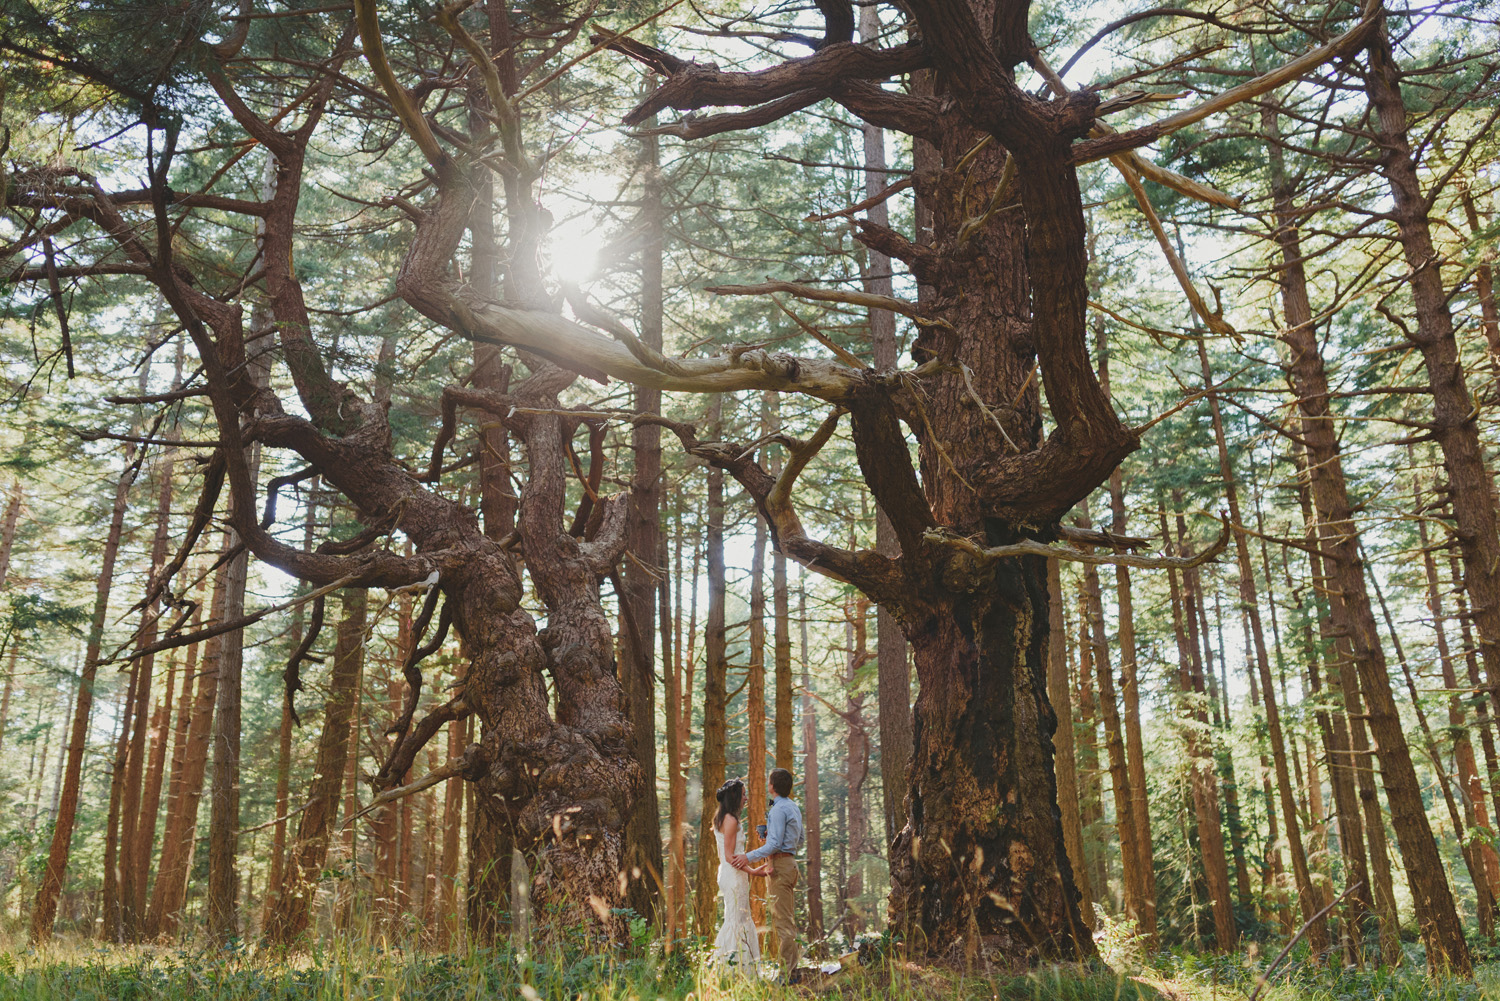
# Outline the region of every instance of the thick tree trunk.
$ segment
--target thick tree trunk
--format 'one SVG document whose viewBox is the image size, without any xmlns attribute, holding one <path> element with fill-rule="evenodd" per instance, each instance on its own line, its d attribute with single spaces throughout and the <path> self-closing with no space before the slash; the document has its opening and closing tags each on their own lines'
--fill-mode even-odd
<svg viewBox="0 0 1500 1001">
<path fill-rule="evenodd" d="M 310 924 L 318 884 L 324 868 L 345 779 L 353 712 L 358 696 L 356 688 L 363 669 L 368 591 L 355 588 L 342 591 L 342 607 L 312 781 L 308 790 L 307 805 L 298 818 L 297 834 L 290 848 L 287 869 L 277 897 L 269 905 L 263 933 L 269 943 L 283 947 L 293 945 Z"/>
<path fill-rule="evenodd" d="M 50 939 L 70 854 L 72 835 L 76 820 L 81 782 L 83 757 L 87 746 L 89 724 L 115 565 L 121 539 L 128 492 L 140 468 L 133 455 L 127 455 L 129 463 L 117 482 L 110 521 L 101 555 L 94 606 L 66 751 L 66 764 L 61 783 L 48 859 L 32 908 L 29 939 L 35 944 Z"/>
</svg>

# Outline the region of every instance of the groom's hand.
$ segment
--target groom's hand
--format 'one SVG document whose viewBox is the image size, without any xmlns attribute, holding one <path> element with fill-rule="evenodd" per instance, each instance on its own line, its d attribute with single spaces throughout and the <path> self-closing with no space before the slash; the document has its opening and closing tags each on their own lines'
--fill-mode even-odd
<svg viewBox="0 0 1500 1001">
<path fill-rule="evenodd" d="M 746 855 L 741 853 L 737 853 L 731 856 L 730 862 L 733 867 L 740 870 L 747 870 L 750 866 L 749 861 Z"/>
</svg>

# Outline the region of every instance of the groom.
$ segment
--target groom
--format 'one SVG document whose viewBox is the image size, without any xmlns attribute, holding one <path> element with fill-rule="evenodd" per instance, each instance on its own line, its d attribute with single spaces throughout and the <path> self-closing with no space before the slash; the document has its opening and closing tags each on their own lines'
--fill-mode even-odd
<svg viewBox="0 0 1500 1001">
<path fill-rule="evenodd" d="M 804 832 L 802 815 L 797 805 L 789 798 L 793 787 L 793 776 L 787 769 L 777 768 L 769 773 L 769 784 L 774 796 L 767 815 L 765 844 L 745 854 L 736 854 L 730 861 L 737 868 L 744 869 L 769 856 L 772 867 L 769 883 L 772 896 L 772 930 L 776 936 L 778 958 L 782 966 L 782 978 L 794 983 L 800 952 L 794 920 L 794 895 L 800 874 L 794 855 L 803 846 Z"/>
</svg>

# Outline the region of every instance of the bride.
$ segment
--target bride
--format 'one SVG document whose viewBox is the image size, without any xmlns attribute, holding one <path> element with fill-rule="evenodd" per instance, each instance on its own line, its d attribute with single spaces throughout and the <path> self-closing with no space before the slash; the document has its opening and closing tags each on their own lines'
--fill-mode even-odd
<svg viewBox="0 0 1500 1001">
<path fill-rule="evenodd" d="M 743 854 L 745 850 L 745 834 L 739 821 L 746 793 L 742 779 L 729 779 L 717 791 L 718 808 L 713 821 L 720 861 L 718 872 L 719 893 L 724 905 L 724 920 L 715 940 L 713 957 L 717 963 L 735 966 L 753 973 L 760 959 L 760 946 L 750 907 L 750 875 L 769 876 L 771 868 L 769 863 L 757 868 L 736 869 L 729 860 L 734 854 Z"/>
</svg>

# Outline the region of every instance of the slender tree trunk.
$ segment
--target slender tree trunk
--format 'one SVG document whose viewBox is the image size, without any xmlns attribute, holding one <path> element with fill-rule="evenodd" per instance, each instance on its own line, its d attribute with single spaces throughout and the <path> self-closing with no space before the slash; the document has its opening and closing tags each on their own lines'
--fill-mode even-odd
<svg viewBox="0 0 1500 1001">
<path fill-rule="evenodd" d="M 1458 554 L 1450 548 L 1448 564 L 1451 584 L 1455 602 L 1455 617 L 1458 621 L 1470 687 L 1477 692 L 1482 686 L 1480 667 L 1473 639 Z M 1481 742 L 1486 762 L 1486 774 L 1490 779 L 1489 788 L 1494 817 L 1500 818 L 1500 760 L 1497 756 L 1488 698 L 1478 693 L 1473 699 Z"/>
<path fill-rule="evenodd" d="M 1308 940 L 1315 956 L 1323 956 L 1330 947 L 1326 919 L 1322 915 L 1322 898 L 1313 885 L 1297 813 L 1294 788 L 1289 774 L 1286 745 L 1259 613 L 1259 602 L 1247 537 L 1245 531 L 1235 531 L 1235 539 L 1240 579 L 1240 595 L 1254 643 L 1255 665 L 1258 673 L 1282 814 L 1297 892 L 1304 921 L 1309 923 Z M 1234 473 L 1230 458 L 1217 396 L 1210 394 L 1209 401 L 1230 518 L 1235 526 L 1243 525 Z M 1201 339 L 1197 344 L 1205 385 L 1212 385 L 1212 376 L 1205 344 Z"/>
<path fill-rule="evenodd" d="M 1124 715 L 1124 735 L 1129 787 L 1129 819 L 1133 826 L 1137 860 L 1135 866 L 1140 886 L 1140 901 L 1135 915 L 1140 933 L 1153 945 L 1157 937 L 1156 900 L 1153 850 L 1140 713 L 1137 654 L 1130 569 L 1122 564 L 1115 567 L 1120 663 L 1120 684 Z M 1108 329 L 1104 316 L 1096 311 L 1094 315 L 1094 335 L 1100 388 L 1106 396 L 1111 394 Z M 1110 474 L 1109 487 L 1112 532 L 1122 537 L 1128 534 L 1123 473 L 1118 467 Z M 1097 298 L 1102 278 L 1097 268 L 1091 268 L 1089 275 L 1091 294 Z M 1094 234 L 1091 223 L 1089 233 L 1091 258 L 1093 254 Z"/>
<path fill-rule="evenodd" d="M 1054 735 L 1054 766 L 1057 778 L 1058 799 L 1067 854 L 1073 867 L 1075 884 L 1080 892 L 1079 910 L 1083 922 L 1091 927 L 1094 916 L 1093 897 L 1084 853 L 1079 798 L 1074 725 L 1066 639 L 1067 633 L 1059 560 L 1049 560 L 1049 577 L 1048 698 L 1057 717 L 1057 729 Z"/>
<path fill-rule="evenodd" d="M 35 944 L 50 939 L 68 863 L 80 792 L 83 758 L 87 744 L 89 724 L 115 565 L 120 544 L 129 489 L 139 471 L 140 463 L 132 453 L 127 453 L 128 465 L 117 481 L 110 522 L 101 554 L 94 606 L 66 751 L 66 764 L 61 783 L 47 864 L 33 904 L 31 919 L 30 940 Z"/>
<path fill-rule="evenodd" d="M 679 934 L 686 936 L 690 931 L 687 856 L 688 826 L 687 793 L 690 762 L 690 739 L 697 639 L 697 612 L 702 550 L 700 546 L 701 530 L 696 530 L 692 540 L 691 573 L 688 586 L 689 600 L 685 644 L 680 630 L 683 619 L 681 586 L 675 593 L 674 620 L 679 626 L 676 644 L 680 702 L 680 712 L 672 721 L 679 762 L 678 770 L 674 774 L 673 809 L 677 818 L 672 829 L 672 851 L 678 860 L 680 880 L 675 921 Z M 677 563 L 680 571 L 683 526 L 686 504 L 679 492 L 677 511 Z"/>
<path fill-rule="evenodd" d="M 660 522 L 662 461 L 659 426 L 639 423 L 632 431 L 633 472 L 631 485 L 627 548 L 620 601 L 623 624 L 620 675 L 627 694 L 635 753 L 643 772 L 644 792 L 637 798 L 626 828 L 627 877 L 626 903 L 653 922 L 658 919 L 658 890 L 662 868 L 660 813 L 656 789 L 655 602 L 658 576 L 666 571 L 655 563 L 662 548 Z M 641 213 L 645 244 L 642 249 L 640 336 L 646 346 L 660 352 L 663 341 L 663 271 L 664 227 L 659 139 L 650 134 L 643 139 L 641 155 L 645 175 Z M 656 389 L 638 385 L 633 389 L 635 410 L 652 414 L 661 408 L 661 392 Z"/>
<path fill-rule="evenodd" d="M 1497 706 L 1500 702 L 1500 603 L 1500 546 L 1492 488 L 1459 355 L 1447 294 L 1441 276 L 1441 260 L 1432 241 L 1427 206 L 1407 136 L 1406 110 L 1400 90 L 1400 75 L 1383 18 L 1367 45 L 1366 93 L 1372 110 L 1381 169 L 1390 186 L 1393 217 L 1409 273 L 1406 283 L 1416 312 L 1416 329 L 1407 333 L 1423 357 L 1434 406 L 1433 432 L 1443 457 L 1487 677 Z M 1419 809 L 1415 781 L 1405 782 L 1411 764 L 1387 763 L 1388 744 L 1399 744 L 1398 755 L 1405 750 L 1393 702 L 1388 708 L 1377 681 L 1361 673 L 1391 810 L 1428 951 L 1429 967 L 1466 976 L 1473 966 L 1424 811 Z"/>
<path fill-rule="evenodd" d="M 363 588 L 342 590 L 342 609 L 314 771 L 308 794 L 307 806 L 299 816 L 296 837 L 291 846 L 285 878 L 276 899 L 269 904 L 263 934 L 272 945 L 289 946 L 308 928 L 320 877 L 328 858 L 328 850 L 343 789 L 358 696 L 357 687 L 363 666 L 368 596 Z"/>
<path fill-rule="evenodd" d="M 660 662 L 665 684 L 665 741 L 667 756 L 668 816 L 670 830 L 664 871 L 665 895 L 661 920 L 665 934 L 665 946 L 669 951 L 681 933 L 679 915 L 684 889 L 684 860 L 676 851 L 680 845 L 681 805 L 678 800 L 678 790 L 682 782 L 682 746 L 678 741 L 677 720 L 681 712 L 681 663 L 677 640 L 679 625 L 673 614 L 673 600 L 681 591 L 672 584 L 681 581 L 681 506 L 675 502 L 671 505 L 675 523 L 675 552 L 669 548 L 668 532 L 661 532 L 658 563 L 664 569 L 657 588 L 657 615 L 661 651 Z M 663 482 L 663 496 L 671 496 Z"/>
<path fill-rule="evenodd" d="M 1434 633 L 1444 687 L 1449 691 L 1448 708 L 1449 731 L 1467 825 L 1480 836 L 1468 840 L 1465 851 L 1475 862 L 1476 909 L 1482 934 L 1494 937 L 1495 903 L 1500 886 L 1500 866 L 1494 850 L 1494 832 L 1489 823 L 1485 794 L 1469 732 L 1445 625 L 1438 571 L 1428 535 L 1426 521 L 1419 517 L 1418 526 L 1427 590 L 1427 604 L 1433 618 Z M 1417 511 L 1423 510 L 1421 490 L 1419 484 L 1414 491 L 1414 506 Z"/>
<path fill-rule="evenodd" d="M 1480 244 L 1479 258 L 1475 266 L 1472 282 L 1481 313 L 1481 326 L 1487 346 L 1497 394 L 1500 394 L 1500 305 L 1497 305 L 1494 288 L 1494 262 L 1497 253 L 1493 244 L 1485 245 L 1486 238 L 1469 183 L 1465 180 L 1455 180 L 1457 191 L 1473 240 Z"/>
<path fill-rule="evenodd" d="M 1246 838 L 1239 797 L 1239 788 L 1232 750 L 1226 741 L 1214 739 L 1213 745 L 1223 797 L 1223 820 L 1228 834 L 1230 855 L 1234 868 L 1236 892 L 1242 908 L 1254 910 L 1253 893 L 1246 856 Z M 1202 595 L 1202 576 L 1196 570 L 1185 573 L 1185 588 L 1199 592 L 1201 598 L 1197 602 L 1198 619 L 1201 626 L 1205 673 L 1210 680 L 1219 677 L 1219 684 L 1210 686 L 1211 715 L 1215 728 L 1226 734 L 1232 726 L 1228 696 L 1227 659 L 1223 656 L 1222 611 L 1219 586 L 1215 581 L 1215 622 L 1220 654 L 1216 670 L 1207 614 L 1206 596 Z M 1211 698 L 1216 690 L 1218 699 Z"/>
<path fill-rule="evenodd" d="M 762 842 L 756 828 L 766 822 L 767 788 L 765 650 L 766 646 L 764 569 L 767 532 L 764 520 L 757 515 L 751 558 L 747 695 L 748 734 L 746 739 L 747 753 L 747 802 L 743 813 L 746 818 L 747 846 L 759 847 Z M 765 923 L 764 905 L 765 881 L 759 877 L 751 877 L 751 913 L 757 927 Z M 761 434 L 767 434 L 767 415 L 763 412 Z"/>
<path fill-rule="evenodd" d="M 187 647 L 183 672 L 183 683 L 173 740 L 172 767 L 158 868 L 146 917 L 146 936 L 153 940 L 172 928 L 164 926 L 168 915 L 180 910 L 185 889 L 186 867 L 191 847 L 191 831 L 196 822 L 197 797 L 201 795 L 201 783 L 204 772 L 202 757 L 190 754 L 190 748 L 197 748 L 201 736 L 206 747 L 206 714 L 212 710 L 212 686 L 217 678 L 212 671 L 197 672 L 202 643 Z M 203 594 L 201 585 L 191 626 L 198 628 L 202 623 Z M 213 618 L 214 604 L 222 592 L 216 577 L 209 613 Z M 185 822 L 190 809 L 192 824 Z"/>
<path fill-rule="evenodd" d="M 1099 577 L 1095 565 L 1084 564 L 1082 590 L 1087 612 L 1088 629 L 1092 642 L 1092 656 L 1104 729 L 1119 843 L 1125 917 L 1135 922 L 1137 934 L 1147 934 L 1143 915 L 1145 910 L 1145 889 L 1137 827 L 1132 812 L 1132 793 L 1123 732 L 1113 674 L 1110 662 Z M 1081 528 L 1092 528 L 1085 509 Z"/>
<path fill-rule="evenodd" d="M 1088 872 L 1086 878 L 1094 890 L 1093 905 L 1102 907 L 1110 892 L 1107 854 L 1104 835 L 1100 828 L 1103 822 L 1103 787 L 1099 756 L 1097 705 L 1094 690 L 1093 649 L 1086 601 L 1080 592 L 1078 596 L 1077 670 L 1072 672 L 1077 684 L 1077 704 L 1079 709 L 1075 734 L 1075 758 L 1082 791 L 1079 802 Z"/>
<path fill-rule="evenodd" d="M 118 731 L 114 737 L 115 751 L 110 774 L 110 788 L 108 812 L 105 829 L 102 889 L 100 897 L 101 924 L 100 937 L 104 942 L 120 943 L 124 941 L 124 929 L 120 895 L 121 817 L 131 735 L 133 728 L 137 689 L 141 681 L 138 661 L 130 673 L 116 716 Z"/>
<path fill-rule="evenodd" d="M 1484 879 L 1482 863 L 1467 833 L 1468 825 L 1452 791 L 1457 783 L 1449 772 L 1421 702 L 1420 692 L 1378 579 L 1371 573 L 1369 580 L 1377 598 L 1397 662 L 1401 669 L 1426 751 L 1446 806 L 1455 837 L 1461 849 L 1480 908 L 1492 909 L 1492 904 L 1487 899 L 1487 886 Z M 1487 923 L 1481 916 L 1481 927 Z M 1472 824 L 1472 814 L 1468 819 Z"/>
<path fill-rule="evenodd" d="M 778 549 L 772 549 L 772 608 L 774 621 L 773 638 L 775 685 L 775 766 L 790 771 L 795 769 L 796 748 L 794 734 L 792 651 L 787 563 L 785 555 Z M 780 427 L 780 394 L 767 392 L 762 399 L 771 427 Z M 782 463 L 779 449 L 771 449 L 766 465 L 771 476 L 780 475 Z"/>
<path fill-rule="evenodd" d="M 3 695 L 0 695 L 0 747 L 2 747 L 9 717 L 12 696 L 21 645 L 20 638 L 12 634 L 9 639 L 6 663 Z"/>
<path fill-rule="evenodd" d="M 445 781 L 442 820 L 442 845 L 439 872 L 439 906 L 440 916 L 438 929 L 441 946 L 451 949 L 461 940 L 463 910 L 458 886 L 464 812 L 464 801 L 467 784 L 463 779 L 456 777 Z M 447 761 L 457 760 L 468 743 L 470 720 L 466 718 L 448 724 Z"/>
<path fill-rule="evenodd" d="M 1228 870 L 1218 804 L 1217 769 L 1210 741 L 1208 714 L 1193 679 L 1193 663 L 1201 658 L 1185 624 L 1185 605 L 1177 571 L 1168 571 L 1169 593 L 1179 657 L 1177 685 L 1182 702 L 1183 726 L 1190 786 L 1199 845 L 1215 930 L 1215 948 L 1222 953 L 1233 949 L 1239 939 L 1233 912 Z M 1163 503 L 1160 514 L 1162 539 L 1169 539 L 1166 507 Z"/>
<path fill-rule="evenodd" d="M 669 948 L 686 933 L 685 910 L 687 887 L 685 849 L 686 774 L 684 761 L 688 735 L 684 726 L 683 656 L 681 647 L 682 589 L 680 583 L 670 594 L 671 607 L 669 616 L 668 577 L 663 577 L 661 594 L 661 615 L 664 669 L 666 673 L 666 724 L 669 820 L 667 942 Z M 682 552 L 684 503 L 678 495 L 673 502 L 674 523 L 672 571 L 670 581 L 683 582 Z M 694 552 L 695 572 L 697 560 Z"/>
<path fill-rule="evenodd" d="M 803 780 L 804 820 L 807 854 L 807 934 L 810 941 L 823 938 L 825 925 L 824 920 L 822 878 L 821 798 L 816 717 L 809 665 L 809 636 L 806 600 L 806 571 L 801 569 L 799 579 L 800 656 L 802 667 Z"/>
<path fill-rule="evenodd" d="M 287 836 L 294 709 L 291 691 L 284 691 L 281 703 L 277 759 L 275 821 L 269 874 L 261 923 L 262 931 L 269 925 L 272 904 L 281 894 L 286 868 Z M 317 523 L 316 484 L 315 478 L 304 499 L 304 517 L 303 552 L 311 552 Z M 295 651 L 299 648 L 304 638 L 306 604 L 298 604 L 293 610 L 289 641 L 290 648 Z"/>
<path fill-rule="evenodd" d="M 707 569 L 709 602 L 705 630 L 705 687 L 703 707 L 703 748 L 701 760 L 701 774 L 703 805 L 698 837 L 695 910 L 695 929 L 699 935 L 711 934 L 717 911 L 717 868 L 719 861 L 712 823 L 715 810 L 716 792 L 725 779 L 726 763 L 727 655 L 725 610 L 726 582 L 724 547 L 724 478 L 721 470 L 712 466 L 708 471 Z M 722 424 L 722 397 L 714 396 L 707 423 L 716 437 Z"/>
<path fill-rule="evenodd" d="M 870 740 L 864 716 L 865 696 L 857 692 L 857 672 L 870 657 L 868 649 L 868 601 L 859 596 L 850 598 L 845 607 L 846 627 L 846 654 L 844 678 L 846 705 L 842 715 L 847 728 L 845 763 L 845 781 L 847 878 L 843 882 L 845 906 L 843 916 L 845 931 L 851 938 L 863 931 L 866 922 L 859 899 L 864 893 L 864 858 L 869 846 L 869 818 L 864 789 L 869 774 Z"/>
<path fill-rule="evenodd" d="M 1355 963 L 1363 963 L 1363 945 L 1370 917 L 1375 914 L 1374 893 L 1366 860 L 1364 825 L 1360 813 L 1348 725 L 1344 713 L 1319 708 L 1315 713 L 1329 764 L 1330 785 L 1333 792 L 1341 853 L 1345 861 L 1346 885 L 1353 888 L 1346 913 L 1346 953 Z M 1332 700 L 1335 704 L 1342 699 L 1338 659 L 1342 656 L 1337 637 L 1331 633 L 1326 596 L 1330 590 L 1326 572 L 1327 562 L 1317 553 L 1318 530 L 1308 485 L 1310 473 L 1304 453 L 1298 453 L 1298 496 L 1304 520 L 1311 584 L 1311 607 L 1304 622 L 1304 645 L 1308 662 L 1310 686 L 1319 705 L 1325 705 L 1316 647 L 1310 623 L 1317 620 L 1329 655 L 1327 661 Z"/>
<path fill-rule="evenodd" d="M 0 588 L 4 587 L 8 579 L 15 539 L 18 531 L 20 510 L 23 498 L 23 485 L 18 477 L 13 481 L 9 490 L 3 518 L 0 518 Z"/>
<path fill-rule="evenodd" d="M 115 941 L 138 941 L 142 933 L 151 840 L 154 833 L 156 802 L 151 803 L 152 817 L 148 830 L 143 805 L 148 730 L 152 730 L 151 698 L 152 677 L 155 669 L 155 654 L 149 654 L 133 663 L 132 731 L 124 760 L 116 764 L 123 770 L 121 813 L 123 818 L 118 855 L 120 871 L 118 925 L 113 931 Z M 151 580 L 165 564 L 169 539 L 174 463 L 169 452 L 158 465 L 158 498 L 151 554 Z M 142 625 L 135 643 L 147 648 L 157 640 L 159 608 L 154 604 L 142 610 Z M 111 915 L 106 911 L 106 932 L 110 931 Z M 155 782 L 159 792 L 160 777 L 158 772 Z"/>
<path fill-rule="evenodd" d="M 1116 566 L 1117 603 L 1119 619 L 1118 633 L 1121 664 L 1121 691 L 1123 704 L 1126 747 L 1131 793 L 1131 816 L 1135 829 L 1143 892 L 1141 916 L 1142 932 L 1154 943 L 1157 937 L 1157 906 L 1154 867 L 1153 841 L 1149 808 L 1140 705 L 1140 692 L 1131 579 L 1128 566 Z M 1111 476 L 1112 531 L 1121 537 L 1128 534 L 1124 490 L 1121 475 L 1118 470 Z"/>
</svg>

